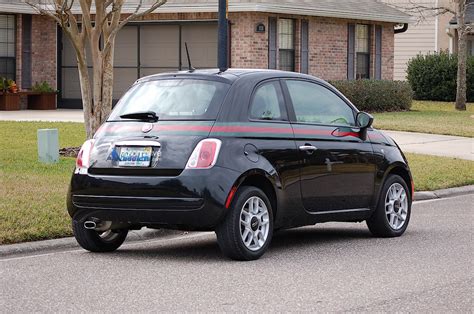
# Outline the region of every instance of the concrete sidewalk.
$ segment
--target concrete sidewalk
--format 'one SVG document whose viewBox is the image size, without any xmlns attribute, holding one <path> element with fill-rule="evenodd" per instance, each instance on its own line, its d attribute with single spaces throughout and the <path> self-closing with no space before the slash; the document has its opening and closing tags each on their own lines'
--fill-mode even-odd
<svg viewBox="0 0 474 314">
<path fill-rule="evenodd" d="M 9 111 L 0 111 L 0 121 L 34 121 L 57 122 L 77 122 L 84 123 L 83 111 L 79 109 L 58 109 L 56 110 L 31 110 Z"/>
<path fill-rule="evenodd" d="M 474 160 L 474 139 L 465 137 L 451 136 L 431 134 L 394 131 L 382 131 L 386 134 L 392 137 L 398 144 L 404 152 L 409 152 L 414 153 L 447 157 L 451 157 L 470 160 Z"/>
<path fill-rule="evenodd" d="M 403 151 L 408 152 L 447 157 L 451 157 L 470 160 L 474 160 L 474 142 L 473 138 L 420 133 L 403 132 L 395 131 L 383 131 L 393 138 L 401 147 Z M 13 111 L 0 111 L 0 120 L 29 121 L 84 122 L 83 111 L 75 109 L 60 109 L 48 111 L 29 110 Z"/>
</svg>

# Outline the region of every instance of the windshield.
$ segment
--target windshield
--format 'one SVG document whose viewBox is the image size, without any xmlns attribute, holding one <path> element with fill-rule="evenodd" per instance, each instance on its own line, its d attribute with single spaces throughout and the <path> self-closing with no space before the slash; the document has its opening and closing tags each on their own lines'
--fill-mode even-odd
<svg viewBox="0 0 474 314">
<path fill-rule="evenodd" d="M 134 85 L 120 100 L 110 116 L 109 121 L 118 121 L 123 120 L 120 116 L 133 113 L 151 111 L 156 113 L 160 120 L 211 120 L 216 119 L 218 112 L 230 85 L 221 82 L 213 81 L 190 79 L 170 79 L 168 80 L 161 80 L 151 81 Z"/>
</svg>

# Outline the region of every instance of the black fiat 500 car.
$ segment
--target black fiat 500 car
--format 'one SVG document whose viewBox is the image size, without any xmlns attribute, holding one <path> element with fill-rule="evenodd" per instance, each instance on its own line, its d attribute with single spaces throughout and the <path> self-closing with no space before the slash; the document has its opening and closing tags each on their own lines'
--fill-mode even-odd
<svg viewBox="0 0 474 314">
<path fill-rule="evenodd" d="M 252 260 L 262 256 L 270 244 L 274 230 L 331 221 L 360 222 L 365 220 L 372 234 L 381 237 L 395 237 L 403 234 L 409 222 L 414 187 L 408 164 L 401 150 L 393 140 L 371 127 L 373 119 L 369 114 L 358 111 L 344 96 L 328 83 L 311 76 L 280 71 L 232 69 L 224 72 L 210 70 L 156 75 L 139 79 L 121 99 L 106 122 L 91 139 L 85 142 L 79 154 L 68 194 L 68 211 L 73 220 L 74 234 L 81 247 L 94 252 L 114 251 L 123 243 L 129 230 L 145 227 L 187 230 L 215 231 L 221 251 L 231 259 Z"/>
</svg>

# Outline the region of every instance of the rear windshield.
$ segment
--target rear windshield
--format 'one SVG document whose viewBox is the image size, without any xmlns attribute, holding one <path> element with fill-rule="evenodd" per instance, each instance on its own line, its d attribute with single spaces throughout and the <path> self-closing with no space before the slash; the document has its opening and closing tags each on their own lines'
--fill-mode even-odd
<svg viewBox="0 0 474 314">
<path fill-rule="evenodd" d="M 110 116 L 109 121 L 124 120 L 120 116 L 131 113 L 150 111 L 154 111 L 160 120 L 212 120 L 216 119 L 218 112 L 230 85 L 225 83 L 214 81 L 190 79 L 172 79 L 168 80 L 161 80 L 151 81 L 134 85 L 120 100 Z"/>
</svg>

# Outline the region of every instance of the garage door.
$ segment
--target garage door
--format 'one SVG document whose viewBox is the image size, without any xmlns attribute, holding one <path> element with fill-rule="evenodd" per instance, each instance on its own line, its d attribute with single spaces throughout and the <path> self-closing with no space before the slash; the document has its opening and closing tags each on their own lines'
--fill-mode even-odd
<svg viewBox="0 0 474 314">
<path fill-rule="evenodd" d="M 117 36 L 115 50 L 114 81 L 114 99 L 118 99 L 137 78 L 153 74 L 174 71 L 181 69 L 187 69 L 187 60 L 184 43 L 187 42 L 194 68 L 213 68 L 217 66 L 217 23 L 189 23 L 164 25 L 160 24 L 146 24 L 130 25 L 123 28 Z M 60 71 L 60 78 L 61 92 L 58 106 L 64 108 L 82 108 L 79 81 L 75 53 L 68 39 L 63 34 Z M 92 74 L 91 68 L 88 73 Z"/>
</svg>

